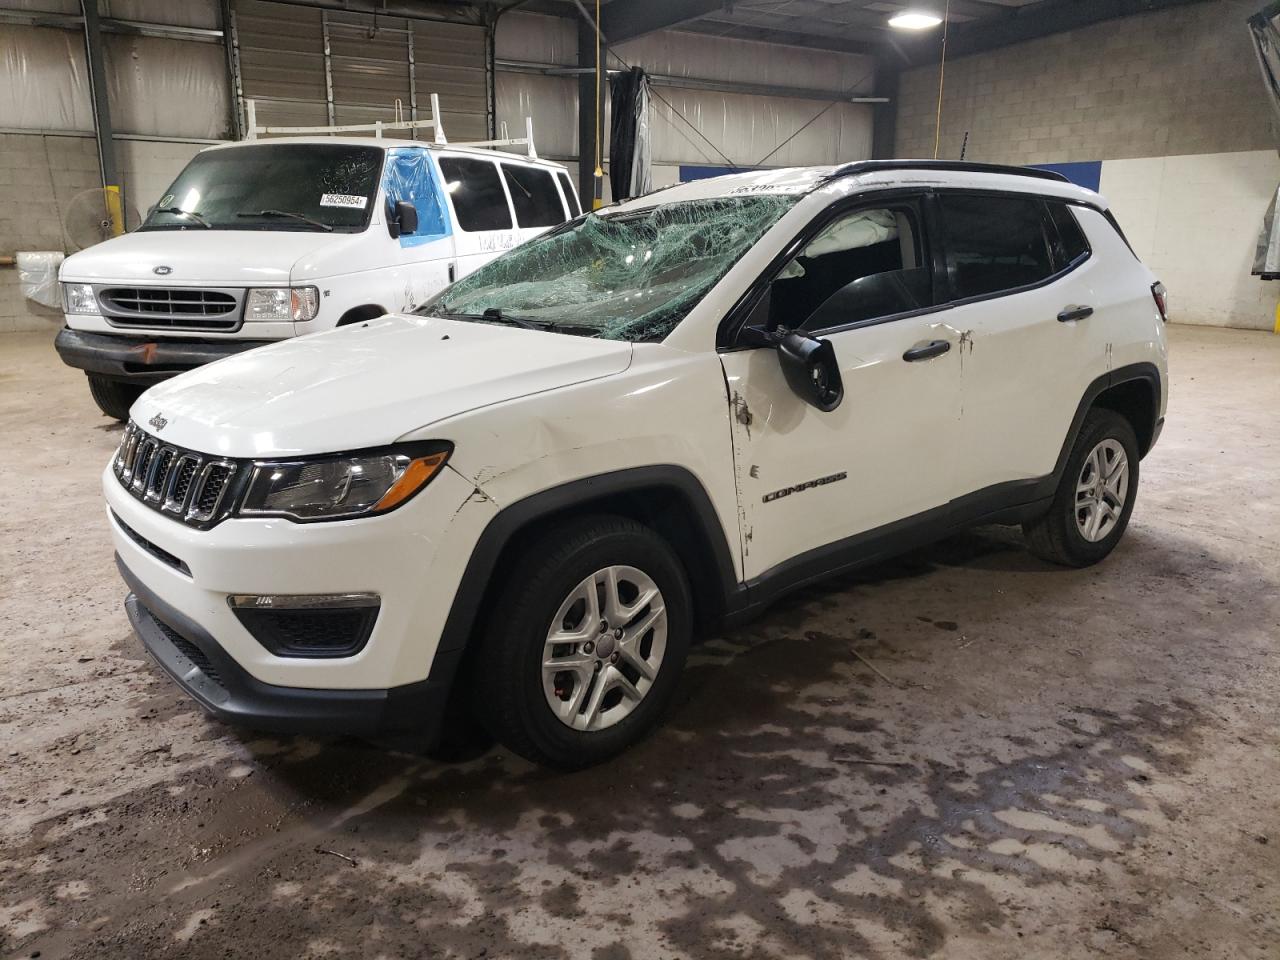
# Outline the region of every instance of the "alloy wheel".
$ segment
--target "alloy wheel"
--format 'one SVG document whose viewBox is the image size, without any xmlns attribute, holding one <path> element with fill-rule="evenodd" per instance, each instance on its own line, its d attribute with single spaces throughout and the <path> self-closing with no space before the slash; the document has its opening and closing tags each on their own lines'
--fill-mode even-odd
<svg viewBox="0 0 1280 960">
<path fill-rule="evenodd" d="M 547 704 L 561 722 L 575 730 L 593 732 L 613 726 L 630 714 L 651 690 L 661 668 L 667 642 L 668 618 L 661 592 L 650 576 L 635 567 L 616 565 L 601 569 L 581 581 L 563 600 L 547 632 L 543 654 L 542 683 Z"/>
<path fill-rule="evenodd" d="M 1075 515 L 1078 531 L 1087 542 L 1098 542 L 1106 538 L 1120 520 L 1128 493 L 1129 465 L 1124 448 L 1116 439 L 1107 438 L 1098 443 L 1085 459 L 1076 485 Z"/>
</svg>

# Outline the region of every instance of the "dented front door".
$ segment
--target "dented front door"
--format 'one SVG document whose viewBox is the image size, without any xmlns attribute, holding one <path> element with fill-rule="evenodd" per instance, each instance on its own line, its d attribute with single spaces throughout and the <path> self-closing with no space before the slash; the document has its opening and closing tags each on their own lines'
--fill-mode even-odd
<svg viewBox="0 0 1280 960">
<path fill-rule="evenodd" d="M 844 382 L 844 399 L 837 409 L 826 414 L 805 403 L 787 386 L 773 348 L 741 350 L 722 354 L 730 403 L 746 579 L 751 580 L 794 557 L 945 504 L 952 496 L 960 423 L 961 335 L 932 313 L 819 335 L 833 344 Z M 946 351 L 924 359 L 903 359 L 912 349 L 934 341 L 947 342 Z"/>
</svg>

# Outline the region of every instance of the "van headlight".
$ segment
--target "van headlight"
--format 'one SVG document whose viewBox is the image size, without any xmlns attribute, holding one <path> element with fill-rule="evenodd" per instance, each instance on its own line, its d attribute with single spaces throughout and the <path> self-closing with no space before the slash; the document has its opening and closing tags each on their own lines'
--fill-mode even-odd
<svg viewBox="0 0 1280 960">
<path fill-rule="evenodd" d="M 319 307 L 319 292 L 316 286 L 254 288 L 249 290 L 245 311 L 245 320 L 250 321 L 308 321 L 316 317 Z"/>
<path fill-rule="evenodd" d="M 424 488 L 443 467 L 452 451 L 452 445 L 446 442 L 428 442 L 388 450 L 287 461 L 255 462 L 247 487 L 237 513 L 246 517 L 278 516 L 301 522 L 344 519 L 385 513 L 402 505 Z"/>
<path fill-rule="evenodd" d="M 100 312 L 92 286 L 88 283 L 62 283 L 64 312 L 68 314 L 91 315 L 98 315 Z"/>
</svg>

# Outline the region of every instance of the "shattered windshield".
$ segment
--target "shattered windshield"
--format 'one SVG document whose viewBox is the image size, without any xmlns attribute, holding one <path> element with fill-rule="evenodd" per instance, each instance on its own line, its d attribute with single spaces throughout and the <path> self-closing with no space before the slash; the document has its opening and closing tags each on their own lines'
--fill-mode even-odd
<svg viewBox="0 0 1280 960">
<path fill-rule="evenodd" d="M 661 341 L 726 272 L 793 204 L 796 196 L 756 195 L 676 202 L 603 216 L 594 213 L 557 231 L 532 240 L 470 274 L 418 310 L 420 314 L 510 323 L 614 340 Z"/>
</svg>

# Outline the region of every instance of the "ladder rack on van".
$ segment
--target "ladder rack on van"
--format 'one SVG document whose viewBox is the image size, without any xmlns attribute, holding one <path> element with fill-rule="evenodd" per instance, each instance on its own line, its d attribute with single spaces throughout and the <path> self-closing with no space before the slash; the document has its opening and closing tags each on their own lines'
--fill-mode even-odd
<svg viewBox="0 0 1280 960">
<path fill-rule="evenodd" d="M 526 136 L 522 138 L 510 138 L 505 136 L 506 126 L 504 121 L 503 128 L 504 138 L 482 141 L 470 141 L 450 144 L 445 135 L 442 123 L 438 94 L 432 93 L 430 97 L 431 115 L 430 119 L 406 121 L 402 119 L 400 101 L 396 102 L 396 119 L 391 121 L 376 121 L 370 124 L 327 125 L 323 126 L 259 126 L 256 122 L 256 101 L 251 98 L 245 98 L 246 140 L 256 140 L 259 134 L 273 135 L 341 134 L 346 133 L 373 133 L 376 138 L 381 138 L 386 131 L 433 129 L 433 142 L 438 145 L 448 145 L 460 147 L 486 147 L 525 146 L 529 157 L 537 159 L 534 143 L 532 117 L 525 117 Z"/>
</svg>

